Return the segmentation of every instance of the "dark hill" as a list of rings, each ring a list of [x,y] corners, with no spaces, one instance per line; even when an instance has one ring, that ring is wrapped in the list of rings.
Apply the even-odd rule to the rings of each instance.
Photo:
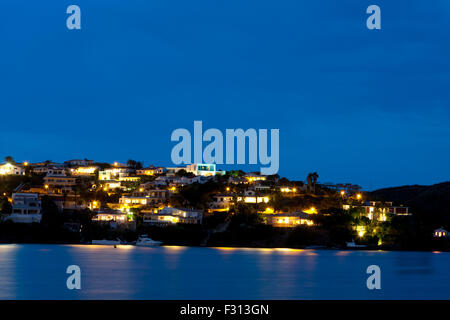
[[[423,222],[428,225],[438,226],[443,225],[450,227],[450,182],[445,182],[429,186],[413,185],[381,189],[368,193],[368,197],[372,200],[392,201],[396,204],[402,204],[410,207],[413,214]]]

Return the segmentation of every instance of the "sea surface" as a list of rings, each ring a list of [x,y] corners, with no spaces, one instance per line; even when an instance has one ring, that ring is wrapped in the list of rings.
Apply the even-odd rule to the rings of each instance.
[[[31,245],[6,244],[0,246],[0,299],[450,299],[450,252],[404,252],[276,249],[169,247],[146,248],[129,246],[73,245]],[[81,290],[68,290],[66,283],[69,276],[66,272],[69,265],[78,265],[81,271]],[[368,290],[366,283],[368,276],[367,267],[371,265],[379,265],[381,272],[381,289]]]

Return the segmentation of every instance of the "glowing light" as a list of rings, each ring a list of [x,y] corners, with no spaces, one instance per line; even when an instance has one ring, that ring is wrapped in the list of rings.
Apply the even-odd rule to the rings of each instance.
[[[164,249],[166,249],[173,252],[180,251],[187,249],[187,247],[183,246],[164,246]]]
[[[230,191],[230,188],[228,187],[227,186],[226,191]]]
[[[316,214],[318,213],[315,207],[312,207],[306,210],[302,210],[306,213],[311,214]]]
[[[230,247],[216,247],[215,249],[226,251],[232,251],[237,250],[236,248]]]
[[[363,237],[365,235],[366,231],[365,226],[357,226],[356,229],[358,233],[359,238],[360,237]]]
[[[340,192],[341,196],[344,196],[345,195],[345,191],[343,190]]]
[[[268,207],[265,209],[265,213],[274,213],[274,209],[270,207]]]
[[[356,196],[359,201],[362,197],[362,196],[359,192]]]
[[[49,185],[45,185],[44,188],[47,189],[49,188]]]

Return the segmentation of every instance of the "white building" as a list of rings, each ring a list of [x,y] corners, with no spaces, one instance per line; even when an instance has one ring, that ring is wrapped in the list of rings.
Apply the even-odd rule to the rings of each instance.
[[[213,209],[229,209],[229,208],[233,203],[233,195],[227,194],[217,194],[213,196],[213,200],[210,204],[210,208]]]
[[[186,166],[186,171],[188,172],[192,172],[194,175],[199,176],[197,175],[206,176],[214,176],[216,173],[216,165],[214,164],[191,164]]]
[[[169,207],[165,207],[154,214],[152,211],[141,211],[144,213],[143,222],[158,225],[167,225],[179,223],[190,224],[202,224],[203,212],[199,210],[185,209],[175,208]]]
[[[34,223],[32,222],[40,223],[42,217],[41,212],[41,202],[37,193],[13,193],[12,198],[12,213],[6,217],[6,220],[10,220],[16,223]]]
[[[114,168],[110,168],[100,171],[99,172],[99,180],[114,180],[114,179],[119,177],[120,176],[125,176],[129,173],[130,169],[126,167],[112,167]]]
[[[63,170],[64,172],[64,167],[62,164],[52,163],[36,163],[28,165],[32,168],[33,173],[40,174],[46,174],[50,171],[59,170]]]
[[[47,174],[44,178],[44,187],[48,194],[56,194],[71,193],[72,189],[76,184],[76,177],[71,177],[66,175],[64,170],[60,169],[49,169]]]
[[[0,165],[0,175],[23,175],[25,174],[25,170],[22,166],[15,164],[7,163],[3,163],[5,164]]]
[[[91,219],[94,221],[109,222],[113,222],[124,223],[128,221],[128,217],[127,214],[125,214],[118,210],[101,210],[97,212],[97,214]]]
[[[155,189],[151,190],[136,191],[129,195],[123,195],[119,200],[119,204],[136,205],[153,205],[163,203],[167,201],[169,197],[169,190],[164,190]]]
[[[72,175],[77,176],[90,176],[95,175],[96,171],[100,168],[96,166],[76,166],[78,167],[71,168],[70,171]]]

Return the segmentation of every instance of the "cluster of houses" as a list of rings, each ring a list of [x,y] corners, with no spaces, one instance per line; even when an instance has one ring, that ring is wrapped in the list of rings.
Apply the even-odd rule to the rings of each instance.
[[[95,213],[93,221],[106,222],[114,226],[120,224],[133,224],[133,213],[137,208],[143,216],[143,223],[161,226],[180,223],[185,224],[201,224],[205,215],[223,211],[228,211],[237,203],[254,204],[264,208],[260,213],[264,215],[266,223],[276,227],[294,227],[299,225],[312,226],[316,223],[314,217],[318,212],[313,208],[290,212],[275,212],[268,204],[275,189],[285,197],[294,197],[306,190],[306,185],[282,186],[267,181],[267,177],[256,173],[250,173],[243,176],[229,176],[227,183],[226,192],[218,193],[213,195],[207,212],[186,208],[173,208],[168,205],[168,200],[180,187],[194,183],[203,183],[226,173],[216,169],[216,164],[193,164],[182,167],[159,167],[133,168],[128,165],[115,162],[109,165],[98,165],[92,160],[68,160],[62,164],[48,161],[40,163],[5,163],[0,166],[0,175],[24,175],[28,172],[43,176],[43,184],[38,186],[20,184],[11,195],[12,213],[2,218],[17,223],[39,223],[42,218],[41,198],[49,195],[60,210],[77,210],[89,208]],[[362,205],[366,217],[371,220],[386,221],[388,215],[410,215],[408,207],[395,206],[390,202],[367,201]],[[77,186],[81,183],[88,183],[89,191],[101,190],[110,193],[120,190],[121,196],[117,203],[101,203],[97,200],[87,200],[82,197]],[[354,199],[362,200],[359,186],[349,184],[341,185],[326,184],[327,188],[334,189]],[[441,228],[434,231],[433,237],[448,237],[448,232]],[[242,192],[233,192],[233,185],[245,185]],[[189,175],[176,174],[181,170],[185,170]],[[146,176],[155,177],[147,182]],[[351,205],[344,205],[344,209],[350,209]],[[363,234],[362,228],[358,233]]]
[[[10,198],[12,205],[12,213],[2,218],[18,223],[38,223],[42,220],[41,199],[45,195],[51,198],[61,212],[65,210],[78,210],[88,208],[95,212],[94,221],[110,222],[114,224],[131,222],[132,216],[129,211],[134,208],[143,208],[144,218],[144,222],[154,224],[181,223],[188,223],[201,224],[203,216],[201,211],[188,209],[174,208],[168,208],[167,203],[169,198],[179,187],[196,182],[203,183],[217,174],[225,174],[225,172],[216,170],[215,164],[194,164],[178,168],[149,167],[140,169],[134,169],[127,165],[116,162],[103,169],[92,160],[77,160],[68,160],[62,164],[48,161],[40,163],[5,163],[0,166],[0,175],[24,175],[28,172],[43,176],[43,183],[39,185],[29,185],[21,184],[15,189]],[[117,203],[102,204],[98,201],[86,201],[79,192],[77,186],[84,182],[89,182],[89,191],[95,191],[100,189],[108,193],[120,190],[123,194]],[[158,176],[153,181],[140,184],[143,176]],[[177,171],[183,170],[192,173],[192,177],[177,175]],[[139,184],[138,188],[130,187],[129,182]]]

